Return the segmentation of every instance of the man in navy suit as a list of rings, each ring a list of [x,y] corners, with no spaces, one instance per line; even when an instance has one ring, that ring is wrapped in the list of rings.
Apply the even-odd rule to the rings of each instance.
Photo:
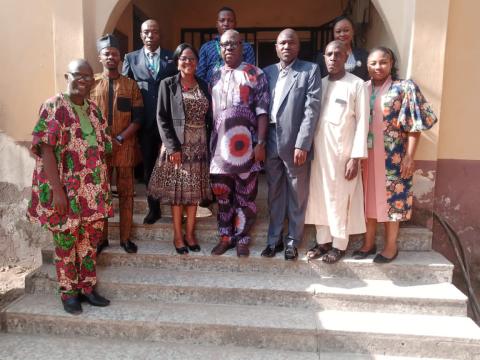
[[[142,94],[144,105],[144,117],[140,134],[140,143],[143,161],[144,171],[144,181],[148,184],[158,155],[161,144],[156,118],[157,116],[157,105],[159,84],[161,80],[176,73],[176,69],[172,57],[171,51],[160,48],[160,30],[158,21],[150,19],[142,23],[140,35],[144,45],[142,49],[126,54],[124,60],[122,74],[135,80],[140,88]],[[161,216],[159,201],[148,196],[148,203],[149,211],[144,220],[144,224],[154,224]]]

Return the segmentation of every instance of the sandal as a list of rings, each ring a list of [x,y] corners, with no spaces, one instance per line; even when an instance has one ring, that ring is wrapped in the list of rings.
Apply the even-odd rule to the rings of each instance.
[[[343,251],[333,247],[330,251],[329,251],[322,257],[322,261],[331,264],[338,262],[341,258],[345,256],[345,251]]]
[[[307,251],[306,256],[308,260],[312,260],[317,259],[321,257],[326,254],[326,253],[332,249],[332,245],[331,243],[328,243],[324,244],[317,244],[313,247]]]

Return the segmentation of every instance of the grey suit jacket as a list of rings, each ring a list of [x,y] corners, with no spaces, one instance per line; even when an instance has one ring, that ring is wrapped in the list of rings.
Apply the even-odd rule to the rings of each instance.
[[[297,59],[289,71],[283,93],[280,99],[280,104],[276,117],[276,141],[278,154],[281,159],[289,165],[293,165],[294,152],[295,148],[306,150],[309,153],[307,159],[311,159],[313,153],[311,149],[316,126],[319,118],[321,102],[321,79],[318,65],[313,63]],[[271,99],[279,76],[279,69],[277,64],[273,64],[264,69],[269,84]],[[267,144],[267,157],[271,154],[277,152],[269,149]],[[271,101],[270,110],[270,114],[273,101]]]
[[[150,131],[157,128],[157,123],[156,119],[157,115],[157,109],[158,93],[160,81],[167,77],[174,75],[177,71],[172,59],[172,52],[162,48],[160,52],[160,66],[158,74],[155,78],[149,72],[146,62],[143,47],[142,49],[126,54],[125,57],[122,70],[122,74],[136,81],[141,91],[144,103],[144,121],[142,125],[142,131]]]

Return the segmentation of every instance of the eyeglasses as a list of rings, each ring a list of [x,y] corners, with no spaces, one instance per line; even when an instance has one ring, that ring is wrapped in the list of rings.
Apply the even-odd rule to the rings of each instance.
[[[89,75],[82,74],[77,72],[71,73],[73,72],[68,72],[68,74],[72,75],[72,76],[74,80],[78,80],[82,79],[89,82],[93,80],[93,76]]]
[[[224,42],[221,42],[220,45],[223,49],[226,49],[231,48],[229,49],[234,50],[243,42],[239,41],[228,41]]]
[[[181,56],[177,59],[183,62],[196,62],[197,59],[194,57]]]

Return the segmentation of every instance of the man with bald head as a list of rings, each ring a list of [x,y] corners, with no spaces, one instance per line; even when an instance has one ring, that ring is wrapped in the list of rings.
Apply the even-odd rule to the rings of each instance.
[[[29,220],[40,225],[52,232],[55,246],[55,264],[61,298],[65,311],[74,315],[82,313],[81,301],[86,301],[94,306],[107,306],[109,301],[96,293],[94,289],[96,282],[96,247],[102,236],[105,218],[112,216],[111,195],[107,176],[106,155],[110,153],[112,148],[110,136],[105,132],[107,124],[96,104],[87,99],[93,82],[93,73],[89,63],[82,59],[71,61],[65,74],[67,90],[47,100],[40,108],[38,121],[34,129],[31,151],[35,159],[35,166],[33,174],[31,199],[27,212]]]
[[[227,30],[220,38],[221,55],[225,63],[213,76],[210,84],[213,109],[213,128],[211,138],[211,160],[210,169],[212,190],[218,201],[218,213],[217,217],[220,241],[212,250],[212,255],[221,255],[236,246],[238,257],[249,257],[250,230],[255,221],[256,215],[255,199],[257,194],[258,174],[262,167],[265,156],[265,143],[268,118],[269,97],[268,86],[264,73],[253,65],[242,62],[242,43],[239,33],[234,30]]]
[[[159,84],[161,80],[176,73],[176,69],[172,57],[173,55],[171,51],[160,48],[160,26],[156,20],[150,19],[142,23],[140,36],[144,45],[142,49],[126,54],[124,60],[122,74],[136,81],[142,94],[144,106],[144,115],[140,135],[140,144],[142,155],[144,174],[144,182],[148,185],[161,145],[161,141],[157,125],[157,108]],[[144,220],[144,224],[153,224],[161,217],[159,201],[151,197],[147,197],[148,203],[149,211]]]
[[[364,233],[366,229],[364,212],[362,179],[359,173],[360,160],[367,157],[367,143],[369,108],[367,90],[362,79],[344,70],[348,55],[344,44],[338,40],[327,44],[324,57],[328,75],[322,81],[324,92],[320,122],[314,137],[314,157],[310,182],[310,192],[305,223],[316,224],[316,245],[307,254],[308,259],[320,258],[327,263],[335,263],[344,256],[350,234]]]
[[[278,36],[275,45],[279,63],[266,67],[264,71],[267,77],[272,100],[269,113],[270,117],[267,144],[266,172],[268,185],[268,199],[270,220],[268,233],[267,246],[261,255],[265,257],[272,257],[285,248],[285,260],[296,260],[298,256],[297,248],[303,237],[305,212],[307,204],[312,142],[320,111],[321,83],[319,68],[315,63],[303,61],[297,58],[300,48],[300,41],[295,31],[291,29],[284,29]],[[283,227],[286,217],[288,221],[288,233],[283,237]]]

